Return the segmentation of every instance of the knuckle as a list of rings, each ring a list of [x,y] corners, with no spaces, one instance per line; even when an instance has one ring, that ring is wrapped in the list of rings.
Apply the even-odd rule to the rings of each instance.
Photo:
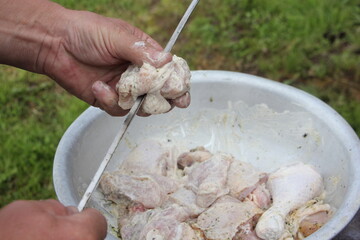
[[[54,206],[59,207],[63,207],[63,205],[58,201],[54,199],[48,199],[43,201],[46,202]]]
[[[56,219],[53,215],[42,212],[37,213],[39,214],[33,214],[31,217],[32,221],[35,222],[40,226],[44,227],[45,228],[56,230],[57,226],[57,221]]]
[[[15,201],[14,201],[7,206],[11,207],[15,207],[22,206],[28,202],[24,200],[17,200]]]

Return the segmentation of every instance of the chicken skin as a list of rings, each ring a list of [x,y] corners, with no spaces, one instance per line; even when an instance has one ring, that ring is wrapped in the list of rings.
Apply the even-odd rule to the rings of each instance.
[[[172,61],[160,68],[156,68],[145,62],[141,67],[133,65],[129,66],[127,70],[122,75],[116,86],[117,91],[119,95],[119,100],[118,105],[124,109],[130,109],[139,95],[147,94],[143,103],[142,108],[145,113],[152,114],[158,114],[167,112],[172,108],[168,100],[176,100],[190,90],[190,79],[191,75],[190,70],[185,60],[174,55]]]
[[[211,153],[203,147],[198,147],[186,152],[182,152],[174,146],[152,140],[146,140],[135,148],[121,164],[117,170],[105,173],[101,180],[100,185],[102,192],[107,200],[117,205],[118,213],[118,226],[122,240],[281,240],[300,240],[310,235],[326,223],[332,215],[331,207],[322,201],[321,197],[324,190],[322,177],[310,164],[298,163],[283,167],[272,173],[266,173],[258,170],[249,163],[240,161],[230,154],[221,152]]]

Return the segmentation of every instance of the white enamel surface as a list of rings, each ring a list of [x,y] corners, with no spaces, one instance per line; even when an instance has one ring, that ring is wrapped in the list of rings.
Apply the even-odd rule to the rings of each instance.
[[[337,209],[333,218],[323,227],[307,239],[330,239],[343,229],[355,214],[360,204],[360,146],[359,139],[351,128],[340,115],[327,105],[313,96],[292,87],[269,80],[245,74],[221,71],[193,71],[192,76],[192,103],[188,109],[175,109],[170,113],[146,118],[136,117],[110,163],[107,170],[114,169],[136,144],[145,139],[150,137],[177,142],[184,147],[192,148],[203,144],[212,151],[220,150],[231,153],[240,160],[249,162],[261,170],[268,172],[288,163],[299,161],[310,163],[322,174],[328,194],[326,201]],[[60,142],[55,156],[53,176],[56,193],[62,204],[76,206],[118,130],[122,125],[124,118],[111,117],[99,109],[90,107],[69,127]],[[226,112],[230,102],[233,110]],[[110,234],[107,239],[116,239]],[[234,104],[241,100],[244,104]],[[266,104],[268,108],[263,106],[258,104]]]

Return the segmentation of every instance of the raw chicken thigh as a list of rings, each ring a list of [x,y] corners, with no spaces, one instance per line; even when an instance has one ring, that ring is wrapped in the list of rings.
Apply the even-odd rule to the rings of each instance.
[[[119,106],[124,109],[130,109],[139,95],[147,94],[142,107],[144,112],[150,114],[158,114],[167,112],[172,108],[167,99],[176,99],[190,90],[190,79],[191,75],[190,70],[185,60],[174,55],[172,61],[160,68],[156,68],[147,63],[145,63],[140,67],[133,65],[129,66],[127,70],[122,75],[119,82],[117,83],[116,88],[119,95]]]
[[[175,146],[153,140],[147,140],[135,148],[114,172],[104,174],[99,185],[106,199],[116,204],[118,215],[118,226],[122,240],[260,240],[264,239],[289,240],[299,240],[311,234],[327,222],[331,215],[331,209],[329,205],[322,202],[323,185],[321,176],[308,164],[299,163],[284,167],[270,174],[259,171],[250,164],[235,159],[232,155],[220,152],[211,153],[203,147],[198,147],[187,152],[182,152]]]

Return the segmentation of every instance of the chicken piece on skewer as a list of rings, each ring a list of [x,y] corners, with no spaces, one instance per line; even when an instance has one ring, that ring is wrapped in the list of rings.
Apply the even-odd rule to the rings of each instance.
[[[285,219],[288,213],[300,207],[313,198],[317,197],[324,191],[322,176],[310,165],[302,163],[298,163],[286,167],[282,167],[270,175],[267,183],[267,187],[269,190],[273,199],[273,204],[260,218],[256,227],[256,232],[259,237],[268,240],[276,240],[280,238],[284,231]]]
[[[145,113],[152,114],[158,114],[167,112],[172,108],[168,100],[173,100],[181,102],[181,98],[185,97],[189,98],[188,92],[190,88],[190,79],[191,75],[190,70],[185,60],[174,55],[172,61],[160,68],[156,68],[147,63],[145,63],[140,67],[133,65],[129,66],[127,70],[122,74],[119,82],[117,83],[116,88],[119,95],[119,106],[124,109],[130,109],[139,95],[147,94],[143,103],[142,108]]]

